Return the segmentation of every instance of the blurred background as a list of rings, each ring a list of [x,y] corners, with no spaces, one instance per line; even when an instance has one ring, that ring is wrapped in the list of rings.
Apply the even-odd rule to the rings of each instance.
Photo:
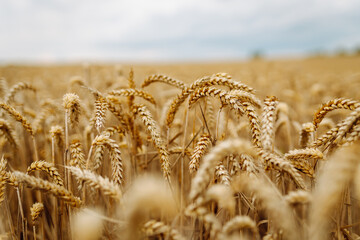
[[[269,0],[246,1],[224,0],[135,0],[129,1],[107,0],[80,0],[76,1],[62,0],[0,0],[0,63],[60,63],[88,61],[107,62],[132,62],[136,63],[157,62],[206,62],[233,61],[263,57],[267,58],[300,57],[307,55],[353,55],[360,54],[360,0],[317,0],[313,1],[295,0]]]

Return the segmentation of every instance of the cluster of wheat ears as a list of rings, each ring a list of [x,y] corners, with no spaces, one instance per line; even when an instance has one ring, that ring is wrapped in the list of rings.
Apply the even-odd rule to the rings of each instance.
[[[64,93],[61,105],[58,100],[43,98],[30,83],[21,82],[9,87],[5,78],[1,79],[0,124],[1,131],[0,146],[1,151],[0,174],[0,239],[359,239],[358,199],[360,195],[360,145],[356,143],[360,137],[360,101],[337,97],[324,103],[314,112],[313,121],[298,125],[299,137],[297,147],[286,151],[277,147],[276,140],[285,143],[291,138],[289,105],[272,95],[260,100],[253,88],[232,78],[229,74],[221,73],[203,77],[189,84],[164,75],[151,75],[144,80],[141,86],[136,86],[133,71],[129,72],[126,87],[101,91],[94,88],[82,77],[72,77],[68,84],[70,91]],[[166,84],[178,91],[176,96],[161,103],[155,101],[154,94],[146,90],[148,85]],[[328,112],[345,108],[347,116],[337,123],[327,117]],[[17,102],[22,96],[28,101],[39,101],[38,109],[31,109]],[[79,91],[88,94],[86,98],[79,98]]]

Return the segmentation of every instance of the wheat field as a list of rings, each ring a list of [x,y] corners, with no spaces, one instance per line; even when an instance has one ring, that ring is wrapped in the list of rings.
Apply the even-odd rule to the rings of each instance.
[[[104,65],[96,64],[33,66],[0,66],[1,148],[0,177],[0,239],[203,239],[360,239],[360,142],[360,56],[281,60],[257,60],[235,63],[127,65],[111,64]]]

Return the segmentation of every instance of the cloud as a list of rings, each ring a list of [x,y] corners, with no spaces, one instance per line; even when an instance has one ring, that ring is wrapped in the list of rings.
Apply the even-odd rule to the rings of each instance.
[[[332,0],[327,1],[321,0],[310,1],[298,0],[269,0],[247,1],[225,0],[200,0],[196,1],[186,0],[155,0],[151,1],[143,0],[124,1],[108,0],[104,1],[94,0],[65,1],[61,0],[15,0],[0,2],[0,34],[0,60],[5,61],[28,60],[40,61],[45,60],[62,61],[91,60],[154,61],[234,59],[244,57],[254,50],[261,50],[270,55],[283,54],[302,53],[317,49],[334,49],[342,46],[353,47],[360,43],[360,30],[357,25],[360,21],[360,2],[355,0],[342,1]]]

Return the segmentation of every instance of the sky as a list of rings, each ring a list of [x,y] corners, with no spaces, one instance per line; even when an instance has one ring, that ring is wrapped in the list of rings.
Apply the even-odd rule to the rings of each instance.
[[[338,49],[353,49],[360,46],[360,0],[263,0],[244,1],[232,0],[85,0],[0,0],[0,62],[64,62],[87,61],[158,62],[187,61],[218,61],[244,59],[259,51],[266,56],[299,56],[316,51],[334,51]]]

